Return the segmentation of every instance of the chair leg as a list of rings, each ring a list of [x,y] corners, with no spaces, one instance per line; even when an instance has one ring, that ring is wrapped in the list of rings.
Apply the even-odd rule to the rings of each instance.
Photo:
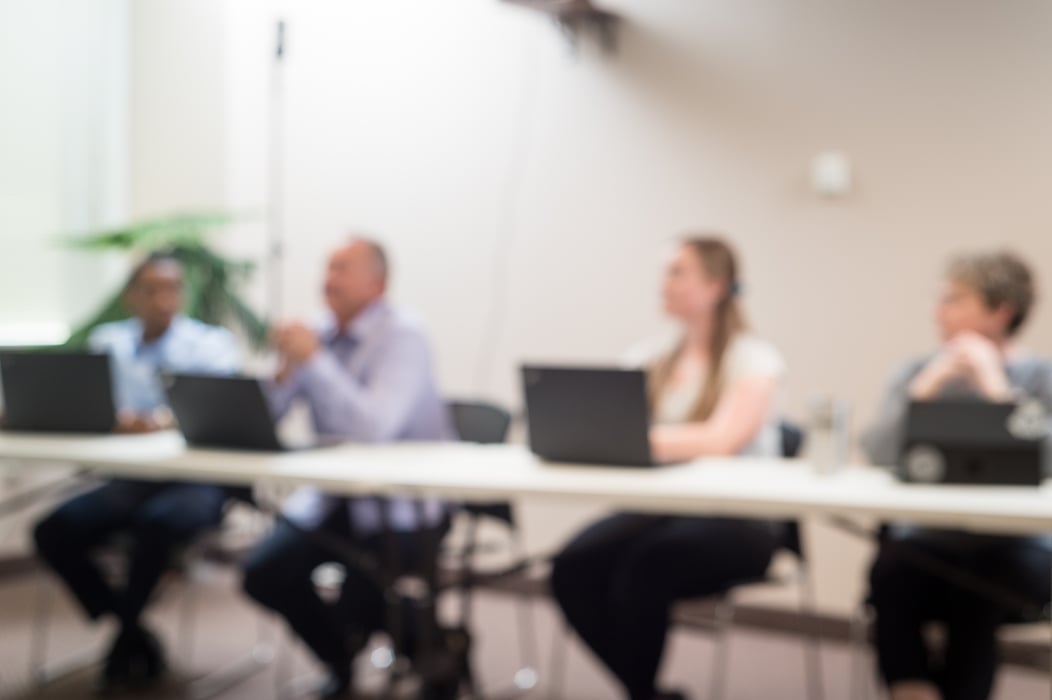
[[[851,695],[856,700],[868,700],[871,696],[870,691],[874,685],[867,672],[865,660],[869,645],[868,633],[871,623],[871,616],[868,610],[863,609],[858,611],[851,619],[851,677],[850,681]]]
[[[52,582],[47,580],[41,580],[36,590],[32,630],[30,642],[29,665],[29,677],[31,683],[38,686],[46,683],[46,674],[44,670],[46,662],[49,630],[53,610],[55,593]]]
[[[565,692],[566,668],[566,658],[570,649],[571,631],[568,623],[564,623],[554,631],[556,637],[552,644],[552,654],[549,673],[548,692],[549,700],[562,700]]]
[[[251,654],[260,664],[270,664],[275,660],[276,652],[276,642],[272,638],[272,633],[267,616],[261,614],[257,616],[257,634],[255,644]]]
[[[722,700],[726,695],[728,674],[727,669],[730,653],[730,633],[733,625],[735,612],[733,601],[727,596],[722,596],[717,600],[714,615],[715,630],[714,637],[713,666],[711,671],[710,700]]]
[[[821,634],[811,630],[807,635],[804,647],[805,677],[807,696],[810,700],[824,700],[824,686],[822,656],[822,643]],[[800,609],[802,613],[807,614],[812,613],[815,609],[816,598],[813,581],[808,571],[804,573],[800,588],[801,597],[800,602]]]
[[[286,686],[291,675],[293,661],[292,657],[293,651],[292,646],[291,633],[285,624],[281,624],[278,631],[279,639],[276,645],[274,671],[274,697],[279,700],[284,697]]]
[[[182,580],[182,589],[178,609],[176,640],[180,656],[188,668],[192,668],[195,631],[195,624],[196,592],[188,571]]]
[[[515,603],[520,663],[512,678],[511,687],[497,692],[502,697],[515,697],[535,689],[540,681],[538,666],[540,654],[534,605],[528,593],[515,594]],[[468,522],[466,544],[460,554],[460,567],[466,578],[460,593],[460,622],[466,630],[472,627],[474,600],[473,592],[474,580],[474,560],[477,549],[478,520],[473,516]],[[508,532],[510,553],[515,561],[525,561],[526,550],[520,530],[512,523]],[[479,698],[493,693],[480,691],[469,661],[463,680],[469,698]]]
[[[58,594],[56,584],[50,580],[41,580],[37,591],[32,634],[30,642],[29,671],[30,683],[37,688],[41,688],[72,674],[76,673],[97,664],[97,652],[91,645],[56,662],[49,662],[48,657],[49,638],[54,618],[54,607]]]
[[[514,675],[513,682],[516,689],[523,692],[533,690],[539,683],[540,679],[536,661],[539,654],[533,602],[523,596],[519,598],[516,604],[519,620],[519,637],[521,665]]]
[[[539,645],[537,632],[535,604],[529,599],[528,594],[518,595],[517,606],[521,665],[515,674],[513,681],[516,689],[523,692],[530,691],[538,685],[540,680],[538,671]],[[523,561],[526,556],[526,549],[521,532],[517,527],[512,530],[511,536],[516,559]]]
[[[266,617],[262,614],[255,614],[256,632],[251,648],[241,657],[195,678],[185,687],[185,696],[191,700],[206,700],[221,694],[263,671],[274,659],[274,649],[270,643]],[[198,611],[202,591],[206,583],[195,576],[195,562],[191,560],[182,571],[178,582],[180,586],[177,617],[176,643],[182,662],[188,669],[193,667]]]

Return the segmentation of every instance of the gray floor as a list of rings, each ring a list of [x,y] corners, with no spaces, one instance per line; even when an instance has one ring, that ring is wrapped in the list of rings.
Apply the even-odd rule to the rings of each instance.
[[[230,574],[216,571],[194,586],[193,650],[178,649],[178,613],[183,600],[181,588],[171,587],[156,605],[151,616],[155,627],[168,645],[174,671],[169,686],[139,696],[153,699],[185,697],[183,682],[235,660],[256,641],[261,615],[237,594]],[[81,671],[42,690],[28,689],[29,638],[37,592],[50,582],[34,575],[0,583],[0,684],[5,698],[90,698],[94,670]],[[793,639],[735,631],[729,667],[731,685],[728,700],[805,698],[802,653]],[[613,700],[620,695],[576,642],[554,655],[551,650],[558,631],[557,618],[549,605],[539,602],[535,607],[542,650],[540,666],[542,684],[527,697],[547,698],[552,656],[562,656],[567,666],[564,698],[575,700]],[[476,663],[484,684],[493,687],[506,683],[517,667],[515,608],[509,599],[494,596],[479,598]],[[670,646],[664,670],[668,685],[686,690],[697,700],[704,698],[712,648],[706,637],[676,632]],[[265,700],[276,697],[277,673],[284,678],[309,677],[317,671],[301,650],[282,643],[281,661],[217,697],[225,699]],[[56,596],[56,616],[47,654],[56,661],[76,650],[103,644],[108,630],[88,627],[80,620],[64,595]],[[1050,682],[1040,675],[1018,670],[1004,671],[997,696],[998,700],[1048,699]],[[823,653],[826,696],[829,700],[848,699],[848,655],[843,647],[828,644]],[[262,626],[272,639],[287,639],[278,626],[268,621]],[[370,672],[367,682],[379,680]]]

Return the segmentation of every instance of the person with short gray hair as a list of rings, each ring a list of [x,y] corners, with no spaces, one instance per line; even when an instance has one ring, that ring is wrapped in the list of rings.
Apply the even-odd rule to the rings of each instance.
[[[937,575],[916,563],[918,553],[974,574],[1041,609],[1052,596],[1052,543],[1049,539],[996,536],[890,524],[871,571],[871,601],[876,611],[876,645],[880,672],[893,700],[986,700],[990,695],[997,668],[997,628],[1013,616],[996,601]],[[1036,400],[1052,412],[1052,361],[1023,351],[1015,342],[1036,301],[1034,276],[1023,258],[1004,251],[959,256],[949,265],[935,314],[942,345],[934,355],[907,363],[891,381],[874,424],[861,443],[873,463],[889,466],[897,462],[904,440],[906,416],[910,403],[948,399],[1005,402]],[[946,625],[946,648],[938,656],[928,648],[922,630],[932,620]]]

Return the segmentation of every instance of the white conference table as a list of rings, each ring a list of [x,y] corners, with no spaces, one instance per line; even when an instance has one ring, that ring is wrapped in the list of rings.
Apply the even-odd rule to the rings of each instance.
[[[467,502],[520,499],[556,499],[642,512],[691,515],[724,515],[781,519],[820,517],[897,521],[989,533],[1026,535],[1052,532],[1052,480],[1039,488],[906,485],[898,482],[885,470],[869,467],[852,467],[827,475],[817,474],[806,461],[744,458],[706,459],[648,470],[544,463],[521,446],[454,443],[415,443],[391,445],[348,445],[281,453],[271,453],[189,448],[175,432],[141,436],[62,436],[0,432],[0,468],[26,469],[40,463],[67,463],[82,466],[100,475],[144,479],[201,481],[237,485],[273,484],[282,486],[313,485],[334,494],[428,496]]]
[[[816,474],[806,461],[750,458],[704,459],[687,464],[645,469],[543,463],[522,446],[455,443],[409,443],[371,446],[349,445],[280,453],[188,448],[176,432],[139,436],[62,436],[0,432],[0,468],[25,468],[34,463],[69,463],[88,468],[101,475],[145,479],[198,481],[242,485],[269,483],[286,486],[312,485],[336,494],[435,496],[451,500],[474,502],[521,498],[569,500],[643,512],[692,515],[715,514],[772,518],[833,516],[902,521],[988,533],[1035,534],[1052,532],[1052,480],[1039,488],[907,485],[897,482],[886,470],[858,466],[827,475]]]

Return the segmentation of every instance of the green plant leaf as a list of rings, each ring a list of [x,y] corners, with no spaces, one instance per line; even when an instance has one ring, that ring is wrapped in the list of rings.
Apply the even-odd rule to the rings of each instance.
[[[154,250],[201,243],[209,233],[229,225],[237,219],[234,215],[221,213],[185,213],[140,222],[126,227],[94,233],[84,236],[64,236],[59,240],[65,246],[78,249],[102,251],[107,250]]]
[[[219,254],[208,246],[206,240],[210,233],[233,222],[237,217],[219,213],[191,213],[175,215],[84,236],[63,238],[63,243],[75,249],[95,252],[109,250],[147,252],[163,250],[179,260],[183,267],[185,278],[185,315],[216,325],[232,325],[244,335],[254,349],[261,349],[265,345],[269,330],[267,323],[238,295],[239,288],[251,279],[257,267],[252,261],[231,259]],[[127,318],[128,314],[121,301],[120,289],[93,316],[77,327],[66,342],[64,347],[84,347],[91,333],[98,325]]]

